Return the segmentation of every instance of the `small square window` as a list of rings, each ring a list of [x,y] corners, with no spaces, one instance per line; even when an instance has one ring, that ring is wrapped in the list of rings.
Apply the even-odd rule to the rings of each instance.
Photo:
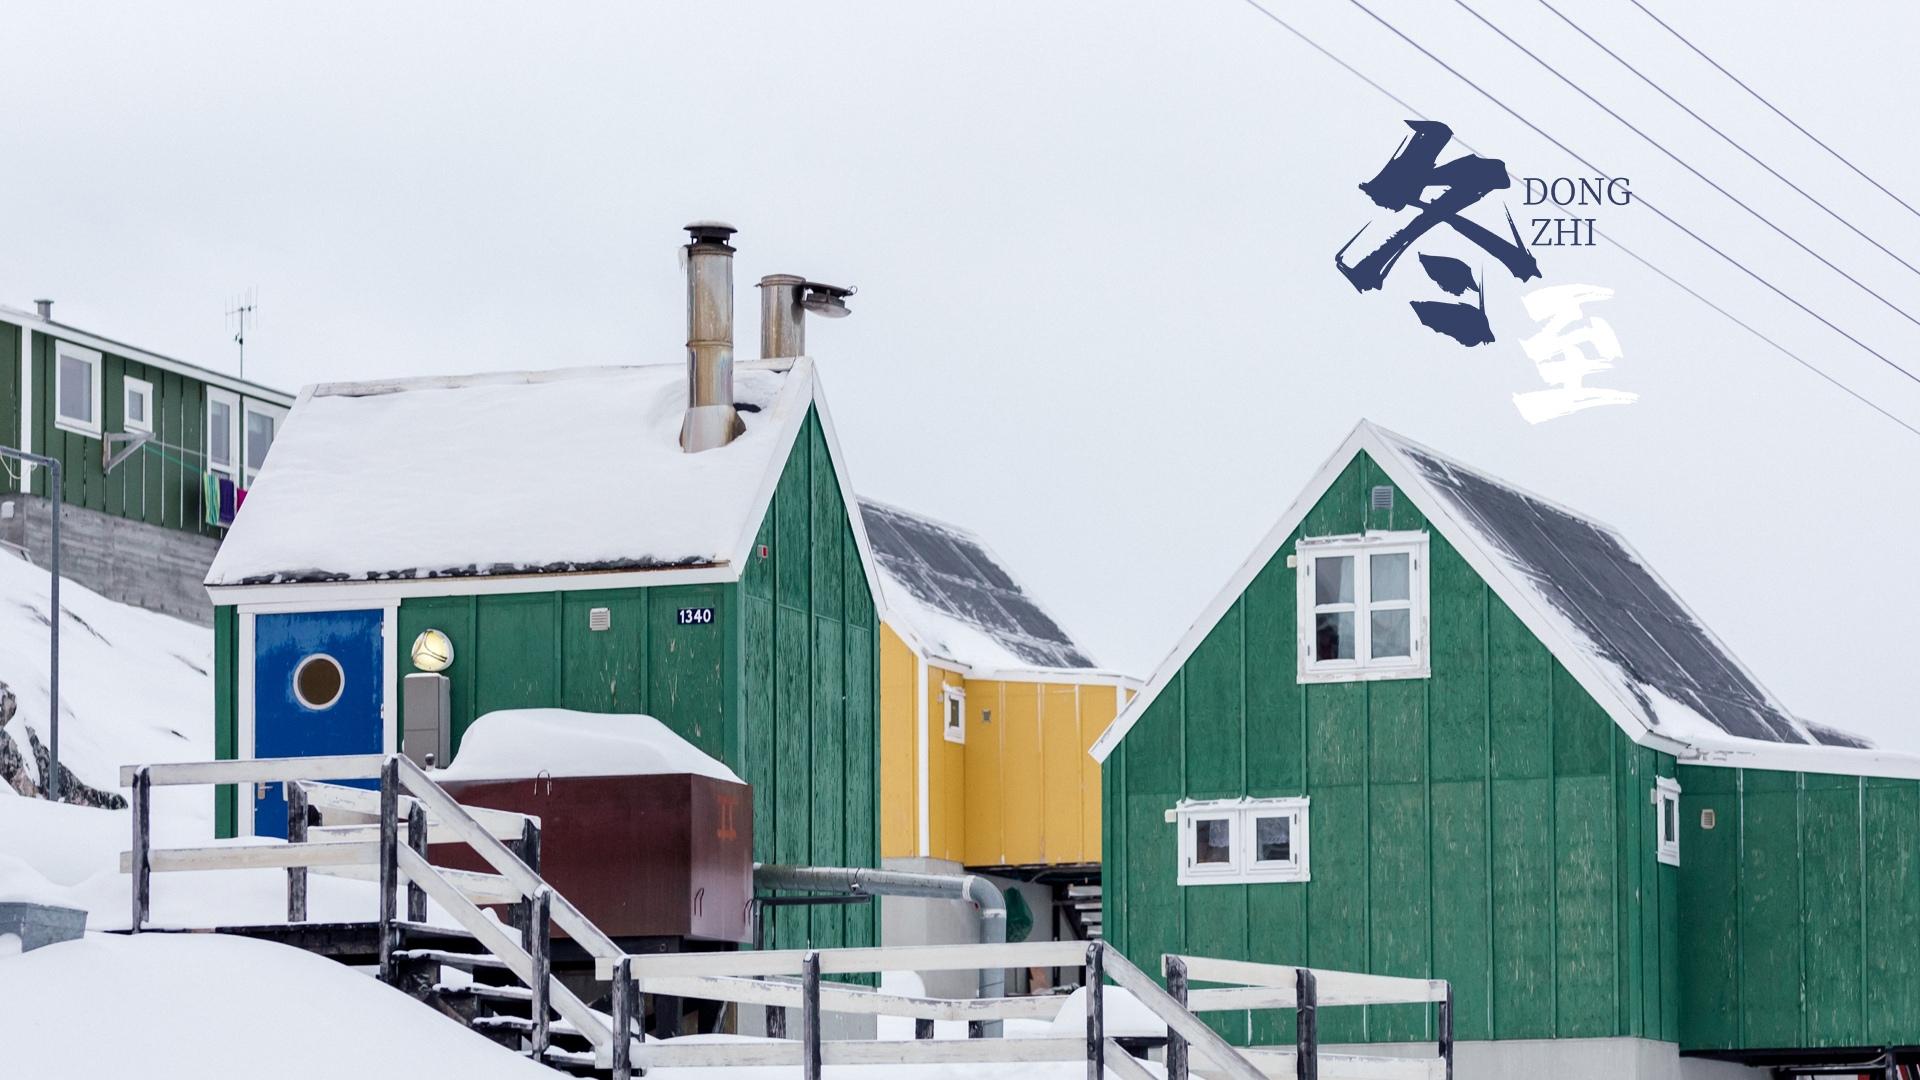
[[[1179,883],[1183,885],[1308,881],[1306,821],[1309,801],[1305,798],[1273,798],[1187,802],[1167,812],[1168,820],[1177,824],[1179,835]]]
[[[122,429],[128,432],[154,432],[153,412],[153,389],[151,383],[137,378],[128,377],[123,380],[123,406]]]
[[[1678,866],[1680,861],[1679,840],[1679,805],[1681,789],[1676,780],[1665,777],[1656,777],[1652,800],[1655,806],[1656,856],[1660,863]]]
[[[943,696],[943,735],[947,741],[960,744],[965,744],[965,698],[964,689],[957,687],[946,687]]]
[[[1297,567],[1300,653],[1298,675],[1301,682],[1424,677],[1428,674],[1426,623],[1428,537],[1425,533],[1380,533],[1359,536],[1302,540],[1290,564]]]
[[[101,385],[102,357],[99,352],[64,342],[56,342],[56,410],[55,423],[60,428],[96,437],[101,434]]]

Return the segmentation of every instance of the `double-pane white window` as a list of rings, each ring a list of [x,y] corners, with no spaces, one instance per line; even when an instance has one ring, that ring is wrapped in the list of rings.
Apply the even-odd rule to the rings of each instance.
[[[58,428],[96,437],[101,435],[101,411],[102,356],[99,352],[62,341],[55,341],[55,396],[56,402],[55,423]]]
[[[278,429],[286,414],[285,409],[249,400],[244,407],[244,438],[245,486],[251,486],[263,466]]]
[[[239,438],[239,397],[227,391],[209,387],[207,391],[206,408],[205,456],[207,469],[231,477],[237,477],[237,453]]]
[[[1183,802],[1166,815],[1179,828],[1179,883],[1183,885],[1301,881],[1309,880],[1307,821],[1309,800],[1304,797]]]
[[[1358,678],[1420,677],[1427,674],[1426,610],[1427,588],[1427,538],[1425,533],[1397,533],[1331,540],[1302,540],[1297,549],[1300,654],[1299,673],[1302,681],[1333,681]]]

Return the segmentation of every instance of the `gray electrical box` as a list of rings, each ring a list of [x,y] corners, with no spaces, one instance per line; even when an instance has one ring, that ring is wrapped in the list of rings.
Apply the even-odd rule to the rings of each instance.
[[[413,673],[405,676],[403,682],[403,729],[402,752],[415,763],[423,767],[444,767],[449,763],[451,726],[450,681],[446,675],[435,673]]]

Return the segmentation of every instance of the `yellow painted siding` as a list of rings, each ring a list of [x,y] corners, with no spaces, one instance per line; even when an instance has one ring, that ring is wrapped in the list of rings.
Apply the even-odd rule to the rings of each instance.
[[[917,660],[909,646],[890,627],[882,624],[880,653],[881,823],[882,856],[886,858],[918,855],[918,774],[914,727],[917,712],[914,706]]]
[[[924,707],[927,760],[928,855],[977,867],[1098,863],[1101,849],[1100,772],[1087,750],[1116,716],[1121,691],[1112,686],[968,679],[928,665]],[[916,743],[918,659],[891,627],[884,628],[881,644],[883,855],[893,857],[919,855],[919,748]],[[965,695],[965,743],[952,743],[944,734],[945,688],[960,687]]]

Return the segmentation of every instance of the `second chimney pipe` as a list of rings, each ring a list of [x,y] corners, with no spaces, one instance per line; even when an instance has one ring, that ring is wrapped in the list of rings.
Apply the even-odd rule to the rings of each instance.
[[[679,439],[684,451],[694,453],[725,446],[745,431],[734,406],[732,288],[733,249],[727,241],[736,230],[723,222],[701,221],[685,226],[692,241],[685,247],[688,291],[688,405]]]
[[[762,359],[799,357],[805,354],[805,311],[800,302],[807,282],[802,276],[787,274],[772,274],[762,278],[758,286],[761,291],[761,324],[760,355]]]

